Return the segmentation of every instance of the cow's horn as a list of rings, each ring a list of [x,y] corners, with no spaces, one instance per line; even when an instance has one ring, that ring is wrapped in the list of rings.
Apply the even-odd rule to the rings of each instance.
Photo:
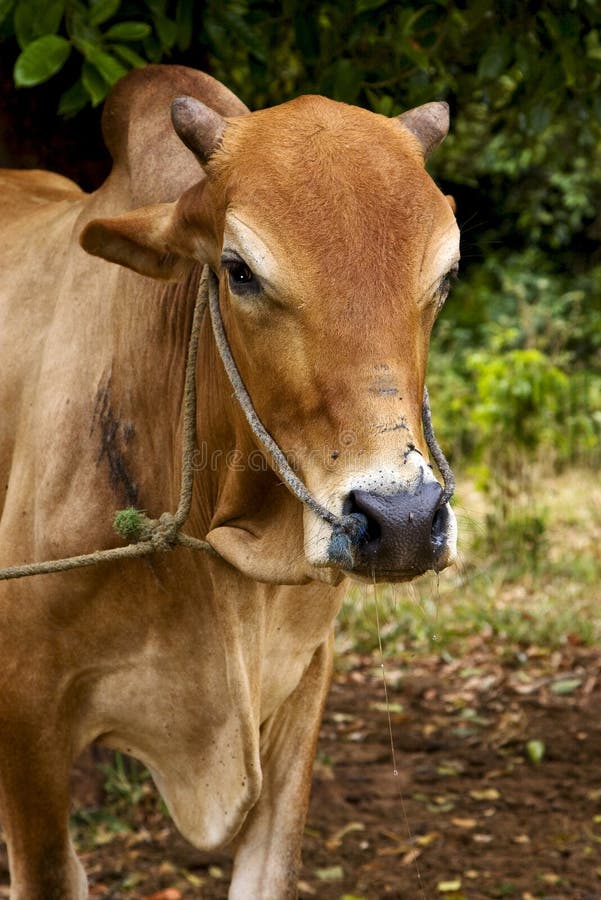
[[[200,101],[190,96],[180,96],[173,101],[171,107],[171,117],[174,129],[181,140],[197,157],[202,165],[206,164],[211,154],[220,144],[226,125],[225,120],[214,110]]]
[[[442,142],[448,133],[450,121],[448,104],[443,101],[436,101],[427,103],[407,111],[396,117],[398,121],[419,139],[425,159]]]

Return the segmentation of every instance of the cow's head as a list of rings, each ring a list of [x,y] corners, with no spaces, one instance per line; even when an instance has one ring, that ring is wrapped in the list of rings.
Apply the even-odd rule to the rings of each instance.
[[[219,277],[221,310],[233,354],[259,416],[316,499],[336,514],[359,512],[367,519],[367,533],[355,552],[351,575],[390,581],[407,580],[431,568],[442,569],[455,558],[456,522],[448,504],[439,508],[441,490],[428,462],[421,414],[430,332],[445,299],[459,260],[459,234],[451,205],[424,171],[424,158],[447,134],[448,114],[445,103],[431,103],[392,119],[316,96],[304,96],[283,105],[226,121],[198,100],[182,97],[173,104],[173,122],[178,135],[197,157],[207,176],[174,203],[144,208],[117,218],[93,221],[84,232],[81,242],[86,250],[159,279],[180,280],[198,263],[207,263]],[[340,565],[332,559],[331,525],[304,509],[303,577],[340,578]],[[249,543],[253,528],[214,528],[214,546],[235,565],[267,580],[289,580],[289,576],[261,569],[261,559]],[[300,536],[296,528],[296,546],[300,557]]]

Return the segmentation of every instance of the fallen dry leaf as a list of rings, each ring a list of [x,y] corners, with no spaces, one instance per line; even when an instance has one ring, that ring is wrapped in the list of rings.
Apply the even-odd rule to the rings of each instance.
[[[440,832],[435,831],[422,835],[418,836],[416,839],[416,843],[423,847],[428,846],[435,841],[440,837]]]
[[[411,864],[422,854],[422,850],[415,848],[405,854],[400,861],[401,866],[407,866]]]
[[[471,798],[477,801],[489,801],[499,799],[500,795],[499,791],[494,788],[487,788],[485,789],[478,789],[470,790],[469,794]]]
[[[326,848],[332,851],[337,849],[341,846],[343,837],[353,832],[366,830],[364,824],[360,822],[353,821],[338,829],[325,843]]]
[[[182,900],[182,894],[177,888],[167,888],[146,896],[141,899],[144,900]]]
[[[438,882],[437,889],[440,893],[453,892],[460,890],[461,886],[461,878],[451,880]]]
[[[469,829],[476,827],[477,823],[477,820],[472,818],[458,818],[458,817],[451,820],[452,824],[460,828]]]

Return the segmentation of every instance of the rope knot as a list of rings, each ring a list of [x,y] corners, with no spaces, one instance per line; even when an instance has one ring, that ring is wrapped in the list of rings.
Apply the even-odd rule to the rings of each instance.
[[[178,541],[178,527],[176,519],[171,513],[165,512],[160,516],[159,520],[154,520],[150,529],[150,539],[156,550],[163,551],[168,551],[174,549]]]
[[[121,537],[133,543],[150,542],[156,551],[170,551],[178,544],[179,530],[177,519],[173,514],[166,512],[161,515],[159,519],[152,519],[148,517],[140,510],[131,507],[117,512],[114,521],[114,528]]]

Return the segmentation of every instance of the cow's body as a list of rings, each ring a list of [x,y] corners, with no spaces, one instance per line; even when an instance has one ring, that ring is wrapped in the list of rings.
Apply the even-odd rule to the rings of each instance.
[[[94,739],[134,755],[150,768],[181,831],[196,845],[210,849],[236,839],[236,861],[231,894],[235,899],[295,897],[299,849],[317,733],[331,667],[331,632],[344,587],[342,576],[302,553],[302,508],[268,468],[242,466],[254,449],[253,439],[237,411],[206,319],[201,332],[198,374],[198,438],[202,448],[187,531],[212,541],[225,560],[182,549],[148,558],[1,584],[0,599],[0,811],[9,846],[14,900],[78,900],[86,896],[85,879],[71,849],[67,831],[69,770],[74,759]],[[66,179],[46,173],[5,172],[1,177],[0,306],[0,566],[70,555],[120,544],[111,529],[113,511],[132,504],[154,515],[176,508],[179,491],[184,364],[200,265],[193,265],[177,283],[166,284],[89,256],[78,244],[84,225],[146,204],[174,201],[203,176],[196,161],[171,130],[167,116],[170,100],[181,94],[195,95],[226,116],[245,112],[237,99],[206,76],[176,67],[136,74],[117,95],[107,117],[108,142],[115,161],[114,171],[99,191],[88,196]],[[262,415],[273,387],[264,381],[255,392]]]

